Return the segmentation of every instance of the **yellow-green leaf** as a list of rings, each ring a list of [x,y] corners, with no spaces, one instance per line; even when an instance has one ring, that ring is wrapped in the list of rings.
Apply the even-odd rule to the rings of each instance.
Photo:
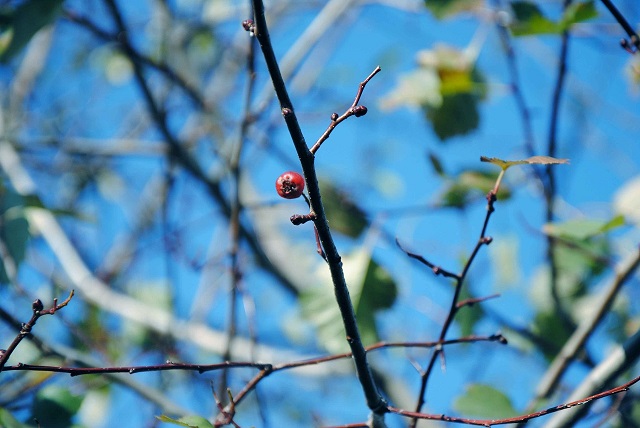
[[[504,160],[497,158],[492,158],[481,156],[480,160],[483,162],[493,163],[494,164],[505,170],[514,165],[529,164],[533,165],[536,164],[540,165],[561,164],[568,164],[570,159],[561,159],[548,156],[533,156],[523,160]]]

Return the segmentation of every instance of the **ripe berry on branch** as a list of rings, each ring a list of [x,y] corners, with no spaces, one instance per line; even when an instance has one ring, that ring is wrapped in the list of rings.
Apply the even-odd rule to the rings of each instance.
[[[304,178],[298,173],[293,171],[287,171],[280,175],[276,181],[275,185],[278,193],[281,197],[288,199],[294,199],[301,196],[305,186]]]

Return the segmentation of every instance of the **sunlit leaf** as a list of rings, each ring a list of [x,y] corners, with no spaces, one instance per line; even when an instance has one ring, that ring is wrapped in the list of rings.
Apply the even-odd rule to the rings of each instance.
[[[320,181],[322,199],[324,206],[326,215],[332,230],[353,238],[359,237],[369,224],[366,214],[351,198],[348,194],[339,189],[331,183],[326,181]]]
[[[574,24],[587,21],[598,16],[597,11],[593,0],[581,2],[575,2],[569,5],[558,22],[547,18],[537,5],[529,1],[517,1],[511,2],[511,7],[515,18],[510,27],[512,32],[516,36],[521,36],[545,34],[558,34],[568,29]]]
[[[478,128],[480,120],[478,104],[486,95],[485,79],[475,66],[475,56],[472,49],[459,49],[444,45],[438,45],[432,49],[419,52],[417,56],[419,69],[401,77],[397,87],[383,99],[381,106],[385,108],[395,108],[401,106],[421,107],[439,139],[443,141],[455,136],[468,134]]]
[[[472,384],[466,387],[465,393],[456,399],[454,406],[455,410],[460,413],[470,417],[487,418],[506,418],[518,415],[517,411],[514,407],[509,397],[499,390],[491,386],[483,384]]]
[[[613,204],[615,212],[624,216],[626,220],[638,225],[640,224],[640,176],[637,176],[625,183],[615,194]]]
[[[213,428],[213,426],[206,418],[199,416],[188,416],[177,419],[172,418],[165,415],[161,415],[156,417],[158,420],[180,426],[192,428]]]
[[[572,25],[590,20],[597,17],[598,13],[593,0],[582,2],[574,2],[567,7],[563,15],[560,25],[561,29],[565,30],[571,27]]]
[[[533,165],[568,164],[570,159],[560,159],[547,156],[533,156],[523,160],[504,160],[497,158],[492,158],[481,156],[480,159],[483,162],[493,163],[494,164],[505,170],[512,166],[516,165],[527,164]]]
[[[424,0],[425,5],[436,18],[440,19],[454,15],[464,11],[472,10],[481,8],[483,5],[483,1],[473,0]]]
[[[560,223],[545,224],[542,229],[547,235],[564,238],[571,238],[581,240],[587,239],[608,232],[625,224],[624,217],[619,215],[608,221],[591,219],[580,219],[567,221]]]
[[[344,272],[356,314],[358,325],[363,343],[370,344],[379,340],[375,319],[376,312],[392,307],[397,295],[397,287],[393,279],[386,270],[373,260],[369,252],[363,248],[343,257]],[[340,352],[348,350],[343,323],[335,298],[334,291],[328,274],[324,274],[326,282],[303,293],[299,299],[303,315],[313,323],[318,329],[318,342],[330,352]],[[323,265],[323,272],[327,271]]]
[[[515,19],[510,27],[512,32],[515,36],[520,36],[540,34],[554,34],[560,32],[559,27],[556,23],[546,18],[540,9],[537,5],[528,1],[514,1],[510,3]]]
[[[381,100],[380,105],[381,109],[394,109],[400,107],[440,106],[442,103],[442,96],[440,92],[440,80],[435,70],[431,69],[420,68],[411,72],[401,76],[396,87]]]

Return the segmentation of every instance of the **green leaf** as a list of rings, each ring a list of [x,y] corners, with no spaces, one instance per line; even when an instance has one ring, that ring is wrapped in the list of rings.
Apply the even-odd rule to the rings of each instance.
[[[0,238],[5,246],[12,261],[16,269],[24,259],[27,243],[30,237],[28,221],[24,215],[23,207],[24,199],[22,196],[7,188],[0,189],[0,204],[2,216],[0,223]],[[0,263],[0,282],[6,283],[10,281],[9,275],[7,271],[7,267],[4,263]]]
[[[565,324],[558,312],[552,309],[553,305],[550,302],[548,310],[537,312],[534,319],[532,330],[537,334],[544,338],[545,346],[539,346],[546,359],[550,361],[556,356],[558,352],[573,333],[565,327]]]
[[[21,51],[39,30],[54,21],[61,11],[61,6],[64,0],[29,0],[24,2],[14,10],[5,15],[0,26],[0,62],[7,62]]]
[[[590,0],[585,2],[574,2],[568,6],[563,15],[560,26],[563,31],[569,28],[576,23],[584,22],[592,19],[598,16],[598,14],[593,0]]]
[[[179,419],[174,419],[169,417],[165,415],[157,416],[156,417],[158,420],[180,426],[192,428],[213,428],[213,425],[205,418],[197,415],[193,416],[189,416],[183,417]]]
[[[364,248],[343,257],[344,270],[352,301],[355,310],[362,341],[365,345],[375,343],[379,340],[375,319],[376,312],[391,307],[397,297],[397,287],[393,279],[386,270],[373,260],[369,251]],[[303,315],[313,323],[318,329],[318,342],[328,350],[332,352],[343,352],[348,350],[343,323],[329,275],[324,266],[319,276],[326,280],[317,287],[312,288],[302,294],[299,299]]]
[[[332,230],[353,238],[360,236],[369,224],[365,211],[363,210],[350,198],[348,194],[342,191],[329,182],[321,181],[320,186],[321,193],[326,215]]]
[[[465,135],[476,129],[480,121],[478,106],[479,101],[485,98],[487,91],[484,76],[475,68],[476,49],[460,49],[438,44],[434,49],[420,51],[417,58],[419,69],[401,77],[400,82],[394,90],[384,98],[381,104],[382,108],[394,108],[400,106],[421,107],[439,139],[443,141],[454,136]]]
[[[437,107],[442,104],[442,96],[440,92],[440,80],[435,69],[422,67],[401,76],[398,83],[392,91],[382,98],[380,105],[381,109],[393,109],[404,106],[411,107],[432,106]]]
[[[425,5],[436,18],[440,19],[454,15],[464,11],[477,9],[483,6],[483,2],[476,0],[424,0]]]
[[[527,1],[515,1],[510,3],[516,20],[511,25],[511,30],[514,36],[523,36],[541,34],[556,34],[561,32],[560,26],[556,23],[546,18],[537,5]]]
[[[460,328],[460,334],[463,336],[467,336],[474,333],[475,324],[484,317],[484,312],[479,302],[475,304],[465,306],[458,311],[455,319]],[[460,297],[460,301],[475,297],[468,291],[469,284],[467,281],[461,290]]]
[[[608,221],[589,219],[583,219],[571,220],[560,223],[548,223],[543,226],[543,232],[550,236],[568,239],[585,240],[608,232],[624,225],[625,221],[623,216],[619,215]]]
[[[427,107],[425,112],[428,119],[431,123],[436,136],[442,141],[444,141],[455,136],[466,135],[475,130],[479,125],[480,119],[478,109],[478,100],[474,95],[467,93],[444,96],[442,105],[438,108]]]
[[[0,407],[0,426],[4,428],[32,428],[28,425],[24,424],[15,419],[13,415],[6,409]]]
[[[568,164],[570,159],[561,159],[548,156],[533,156],[523,160],[504,160],[497,158],[490,158],[483,156],[480,157],[481,162],[485,162],[492,163],[496,165],[505,170],[512,166],[516,165],[527,164],[533,165],[535,164],[539,165],[562,164]]]
[[[51,385],[40,390],[36,396],[32,405],[32,411],[33,417],[46,423],[47,428],[62,428],[72,426],[71,418],[78,412],[84,397],[72,394],[68,389],[55,385]]]
[[[515,18],[515,20],[511,26],[512,33],[516,36],[523,36],[541,34],[559,34],[568,29],[576,23],[585,22],[598,16],[598,14],[593,0],[581,2],[575,2],[568,6],[558,22],[549,19],[545,16],[537,5],[528,1],[513,1],[511,5]]]
[[[518,415],[517,411],[513,406],[509,397],[497,389],[491,386],[482,384],[472,384],[466,387],[465,393],[457,399],[454,404],[454,409],[458,412],[466,417],[473,417],[491,419],[512,417]]]
[[[447,185],[444,191],[439,197],[437,203],[439,206],[446,207],[463,208],[470,203],[485,196],[488,191],[492,189],[498,177],[499,173],[479,170],[467,170],[452,179]],[[497,196],[501,200],[505,200],[511,198],[511,190],[506,186],[501,186]]]

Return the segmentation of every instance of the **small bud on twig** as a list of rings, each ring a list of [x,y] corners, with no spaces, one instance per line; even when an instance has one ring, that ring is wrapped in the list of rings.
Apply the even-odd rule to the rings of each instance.
[[[32,307],[33,311],[35,312],[39,312],[43,310],[43,304],[41,300],[39,299],[37,299],[33,302]]]
[[[242,25],[245,30],[252,33],[254,32],[255,25],[253,20],[249,19],[242,21]]]
[[[355,106],[353,109],[353,114],[357,117],[361,117],[367,114],[368,110],[366,106],[360,105],[359,106]]]

